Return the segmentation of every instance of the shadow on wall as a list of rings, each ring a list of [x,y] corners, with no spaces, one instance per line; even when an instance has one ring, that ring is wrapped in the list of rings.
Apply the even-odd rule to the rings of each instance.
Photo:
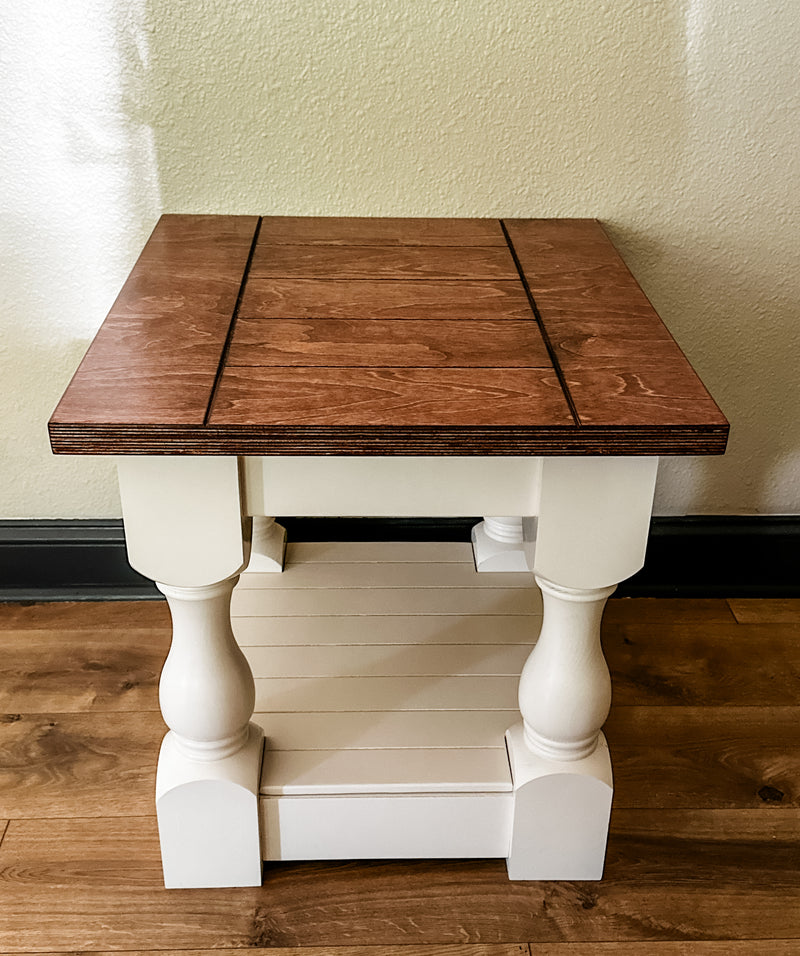
[[[116,493],[109,479],[110,464],[87,460],[54,459],[49,450],[45,424],[82,355],[111,304],[161,211],[160,184],[154,139],[147,118],[146,76],[149,65],[144,0],[120,5],[91,0],[78,10],[74,5],[21,5],[4,11],[5,104],[3,178],[9,185],[0,230],[4,235],[4,341],[0,349],[3,382],[0,516],[23,517],[117,514]],[[110,487],[98,494],[102,474]]]

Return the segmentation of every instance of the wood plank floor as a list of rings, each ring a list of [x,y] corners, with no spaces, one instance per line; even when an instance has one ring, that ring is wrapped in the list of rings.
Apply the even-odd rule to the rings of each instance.
[[[732,956],[800,954],[800,601],[611,600],[604,624],[604,642],[615,685],[615,701],[607,727],[617,786],[605,879],[599,883],[509,883],[503,861],[269,863],[259,889],[165,891],[161,885],[153,800],[156,755],[164,729],[157,707],[157,679],[169,642],[169,613],[162,602],[3,605],[0,615],[0,953],[184,953],[367,956]]]

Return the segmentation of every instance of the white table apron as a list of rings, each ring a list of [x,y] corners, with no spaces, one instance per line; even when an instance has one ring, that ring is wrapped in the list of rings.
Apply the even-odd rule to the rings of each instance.
[[[302,457],[124,456],[117,459],[127,546],[131,566],[156,582],[168,600],[173,620],[173,643],[161,676],[160,705],[168,728],[159,759],[156,797],[165,883],[169,887],[253,886],[261,883],[262,856],[271,859],[259,806],[263,729],[252,721],[255,693],[252,672],[234,637],[230,620],[230,595],[250,556],[253,515],[467,516],[521,516],[526,560],[542,593],[543,622],[538,641],[523,668],[519,686],[520,720],[506,730],[512,792],[468,800],[465,795],[308,796],[298,813],[286,812],[281,827],[308,827],[313,815],[322,858],[334,853],[347,857],[396,855],[398,829],[429,857],[463,855],[506,856],[510,879],[596,880],[602,876],[612,795],[611,763],[601,728],[610,708],[611,686],[599,639],[603,605],[616,586],[643,565],[657,466],[655,457]],[[275,526],[261,524],[267,539],[260,544],[268,565],[280,569],[283,538]],[[325,832],[332,834],[330,853],[324,851]]]

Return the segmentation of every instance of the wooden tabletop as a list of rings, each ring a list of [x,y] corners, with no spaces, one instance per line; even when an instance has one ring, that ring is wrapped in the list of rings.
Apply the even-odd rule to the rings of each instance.
[[[48,425],[54,452],[74,454],[406,454],[410,455],[529,454],[717,454],[725,451],[727,423],[596,220],[394,219],[163,215]]]

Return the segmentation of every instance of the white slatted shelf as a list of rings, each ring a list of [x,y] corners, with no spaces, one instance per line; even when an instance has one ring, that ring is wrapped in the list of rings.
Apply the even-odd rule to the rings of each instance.
[[[495,615],[416,615],[412,616],[362,615],[356,617],[319,615],[315,616],[235,616],[232,620],[234,632],[240,645],[245,648],[273,645],[304,645],[322,647],[341,645],[444,644],[465,645],[491,643],[495,645],[529,644],[538,632],[540,615],[505,615],[500,623]]]
[[[257,698],[255,720],[265,729],[266,749],[261,787],[266,859],[332,858],[358,854],[358,846],[370,846],[370,855],[395,855],[396,822],[426,820],[438,830],[455,815],[476,825],[459,824],[452,833],[474,833],[468,838],[439,839],[443,855],[504,853],[511,782],[503,732],[518,719],[517,692],[520,671],[534,643],[541,621],[541,598],[529,574],[477,574],[468,543],[328,542],[290,545],[284,574],[245,573],[233,596],[233,628],[254,672]],[[352,838],[331,835],[338,822],[355,830]],[[428,832],[418,847],[438,845]],[[321,812],[332,826],[315,822]],[[403,842],[404,856],[415,855]]]
[[[495,748],[507,729],[517,718],[516,709],[489,711],[393,711],[302,713],[257,713],[254,719],[262,725],[268,738],[268,749],[296,751],[307,750],[438,748]]]
[[[531,573],[487,572],[477,574],[473,566],[460,563],[416,563],[406,562],[378,563],[374,562],[322,563],[315,564],[288,564],[282,574],[270,572],[250,572],[242,575],[240,590],[259,589],[281,590],[299,588],[310,589],[411,588],[429,589],[434,588],[507,589],[512,588],[529,589],[534,585]]]
[[[518,676],[533,645],[517,644],[502,645],[484,644],[460,645],[452,644],[413,644],[313,646],[303,645],[246,647],[245,652],[254,674],[267,676],[277,674],[290,678],[324,677],[329,678],[354,677],[358,678],[452,676]]]
[[[262,776],[261,792],[266,795],[436,793],[486,793],[511,791],[511,785],[508,764],[504,748],[436,750],[434,760],[429,749],[404,749],[305,751],[266,751]]]
[[[232,616],[288,616],[343,615],[348,616],[371,615],[460,614],[513,615],[541,613],[540,599],[533,587],[529,590],[518,588],[375,588],[357,588],[261,589],[237,587],[233,595]]]
[[[519,677],[486,677],[451,676],[446,677],[305,678],[256,678],[256,710],[260,712],[307,712],[344,711],[363,712],[390,710],[506,710],[516,707]]]

